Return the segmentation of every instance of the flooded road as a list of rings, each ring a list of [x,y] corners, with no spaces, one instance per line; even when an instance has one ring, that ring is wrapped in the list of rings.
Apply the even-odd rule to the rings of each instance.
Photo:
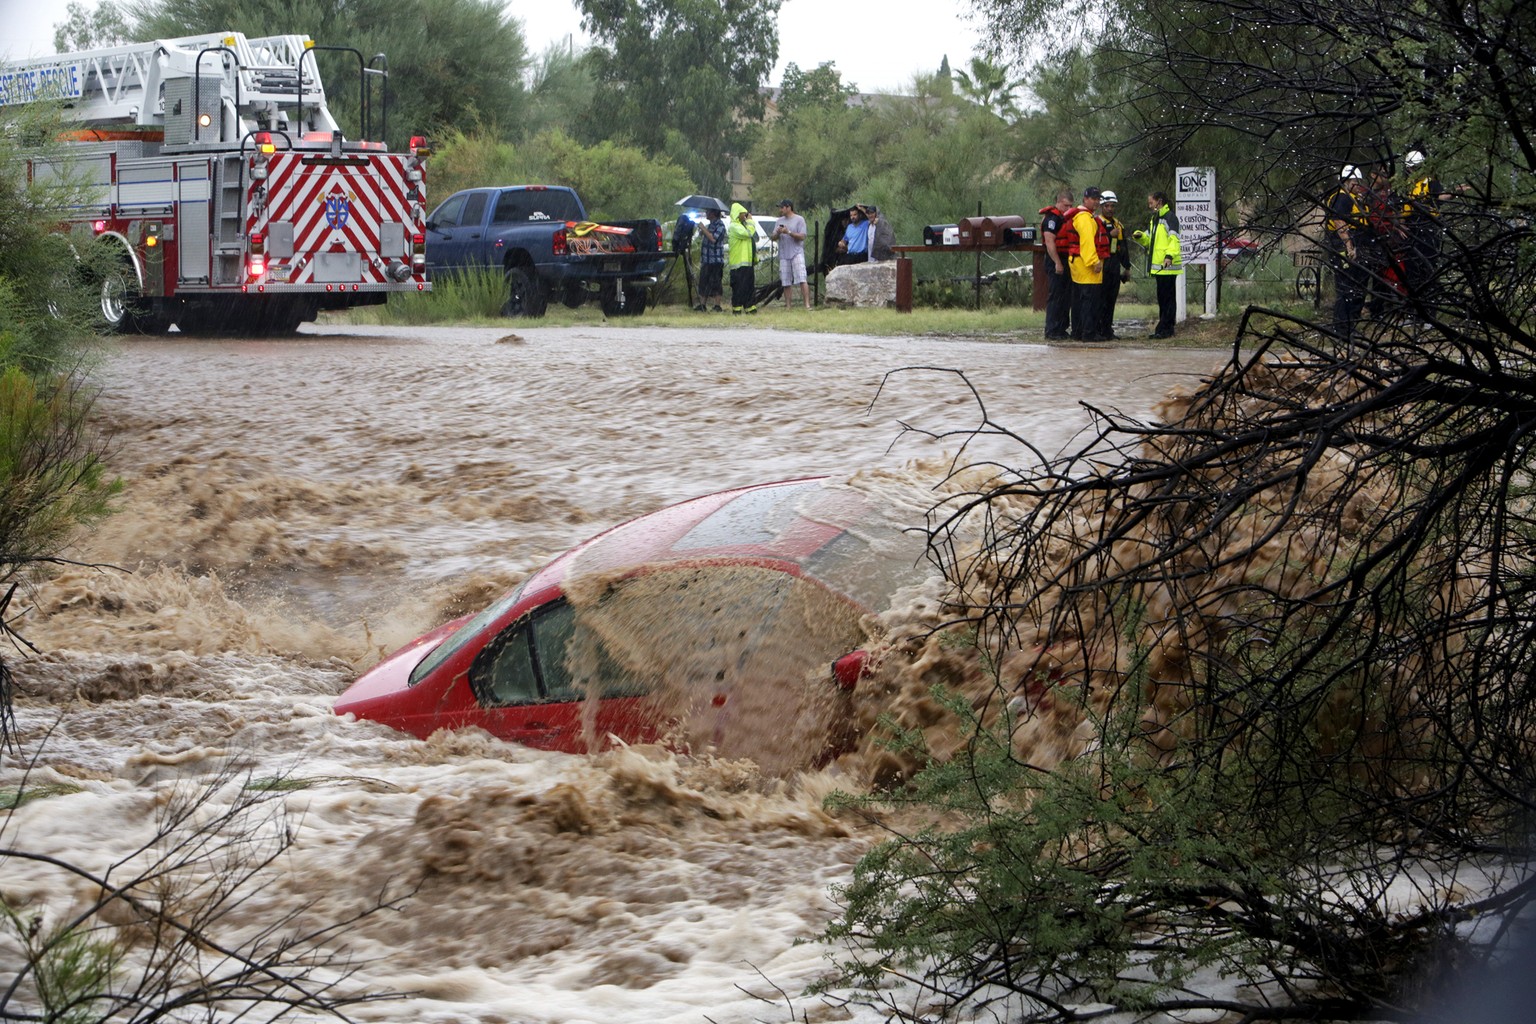
[[[99,872],[147,843],[174,787],[213,781],[216,808],[240,799],[222,773],[277,780],[291,842],[224,926],[251,935],[285,913],[305,927],[343,919],[387,891],[403,901],[324,940],[360,963],[348,990],[413,995],[353,1009],[356,1019],[403,1021],[651,1022],[788,1020],[828,1012],[802,989],[825,972],[824,949],[805,944],[832,912],[826,891],[876,836],[819,808],[827,791],[860,782],[827,772],[777,781],[746,763],[636,750],[584,758],[527,750],[472,731],[423,741],[332,715],[329,704],[360,671],[427,628],[485,604],[559,551],[617,522],[705,491],[820,473],[877,479],[917,512],[982,415],[963,370],[993,420],[1050,454],[1088,423],[1080,402],[1145,416],[1164,393],[1214,368],[1223,352],[1071,348],[989,342],[780,333],[774,330],[510,328],[321,328],[280,343],[169,338],[126,341],[102,367],[98,418],[113,434],[114,468],[127,485],[120,513],[85,536],[68,557],[109,568],[72,568],[25,599],[21,631],[42,652],[18,664],[20,750],[3,762],[5,787],[26,783],[58,794],[24,804],[6,822],[6,845],[61,854]],[[91,893],[42,864],[9,868],[2,892],[11,904],[61,914]],[[965,457],[1027,462],[1015,441],[979,439]]]

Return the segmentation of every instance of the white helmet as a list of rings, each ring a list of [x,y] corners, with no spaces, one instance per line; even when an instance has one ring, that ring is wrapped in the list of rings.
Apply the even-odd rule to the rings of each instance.
[[[1341,173],[1341,179],[1346,180],[1357,179],[1355,180],[1363,179],[1363,174],[1358,166],[1351,164],[1347,164],[1343,166]]]
[[[1415,150],[1411,150],[1406,153],[1404,159],[1405,166],[1411,170],[1416,168],[1424,162],[1424,155],[1421,151]]]

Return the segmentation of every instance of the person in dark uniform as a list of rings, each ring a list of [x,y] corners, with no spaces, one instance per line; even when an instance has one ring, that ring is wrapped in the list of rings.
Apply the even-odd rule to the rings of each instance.
[[[1351,342],[1362,312],[1369,279],[1366,263],[1369,259],[1368,226],[1365,222],[1365,207],[1362,201],[1365,185],[1360,167],[1346,164],[1341,173],[1341,184],[1328,200],[1324,239],[1335,281],[1335,301],[1333,309],[1333,326],[1345,343]]]
[[[1071,278],[1067,262],[1069,253],[1057,251],[1056,238],[1065,221],[1065,215],[1073,204],[1073,191],[1063,188],[1056,193],[1054,205],[1041,209],[1041,235],[1045,252],[1045,267],[1048,283],[1044,334],[1047,340],[1066,340],[1070,334]]]
[[[1414,150],[1407,153],[1404,160],[1407,171],[1414,179],[1402,204],[1401,217],[1406,234],[1408,251],[1405,286],[1409,296],[1424,301],[1432,301],[1434,297],[1436,272],[1443,244],[1443,231],[1440,219],[1442,202],[1455,197],[1436,177],[1421,175],[1424,153]]]
[[[1119,292],[1122,284],[1130,280],[1130,260],[1124,223],[1117,219],[1118,199],[1116,193],[1110,190],[1103,190],[1098,215],[1109,236],[1110,255],[1105,261],[1102,286],[1102,311],[1100,316],[1101,334],[1106,341],[1119,339],[1113,329],[1113,320]]]

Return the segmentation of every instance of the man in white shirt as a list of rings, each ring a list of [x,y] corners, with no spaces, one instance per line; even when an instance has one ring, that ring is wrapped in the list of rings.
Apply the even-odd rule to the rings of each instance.
[[[772,236],[778,245],[780,271],[786,309],[792,309],[792,287],[799,286],[805,309],[810,310],[811,306],[803,244],[807,234],[807,226],[803,217],[795,213],[792,201],[786,198],[778,203],[779,213]]]

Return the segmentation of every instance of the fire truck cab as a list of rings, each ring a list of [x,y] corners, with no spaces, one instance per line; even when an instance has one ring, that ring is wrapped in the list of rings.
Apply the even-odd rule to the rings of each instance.
[[[387,108],[373,103],[388,73],[381,54],[368,61],[351,47],[319,47],[302,34],[250,39],[232,32],[163,40],[10,62],[0,70],[0,105],[47,101],[60,104],[71,127],[65,139],[30,157],[33,184],[57,187],[73,196],[60,227],[79,244],[104,246],[111,258],[84,285],[99,294],[101,317],[112,331],[161,332],[176,324],[184,333],[287,334],[322,310],[383,303],[391,293],[430,290],[425,257],[425,141],[414,137],[405,153],[391,153],[381,139],[387,132]],[[334,50],[357,57],[362,139],[347,139],[328,109],[314,51]]]

